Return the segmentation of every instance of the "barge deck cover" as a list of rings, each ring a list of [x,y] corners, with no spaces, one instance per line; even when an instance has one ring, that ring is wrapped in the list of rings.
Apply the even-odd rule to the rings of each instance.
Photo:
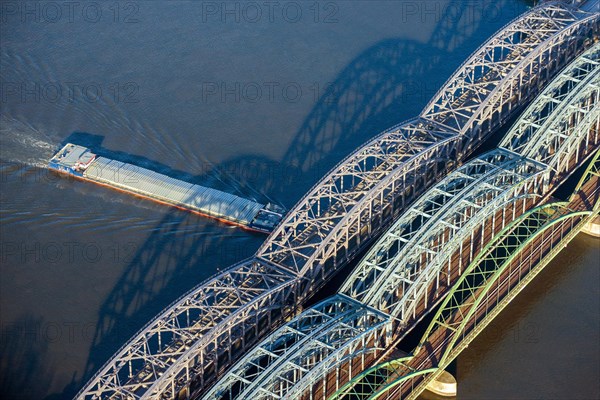
[[[169,203],[179,207],[240,225],[247,226],[252,229],[267,232],[273,229],[281,219],[285,210],[278,206],[270,203],[266,205],[234,195],[210,188],[176,179],[148,169],[109,158],[98,156],[85,147],[69,143],[52,157],[48,164],[49,168],[75,175],[116,188],[163,202]]]
[[[84,173],[85,177],[144,195],[167,201],[171,203],[202,212],[209,215],[233,220],[248,226],[265,205],[217,190],[175,179],[145,168],[102,157],[98,157]]]

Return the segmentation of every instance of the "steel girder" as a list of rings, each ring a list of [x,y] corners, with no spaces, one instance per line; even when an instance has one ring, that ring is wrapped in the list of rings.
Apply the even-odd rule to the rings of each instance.
[[[346,260],[349,242],[356,242],[355,248],[369,239],[379,226],[370,226],[393,208],[395,196],[388,194],[406,181],[405,173],[418,174],[424,171],[429,172],[431,177],[413,190],[430,185],[434,174],[446,169],[432,162],[429,168],[423,168],[424,159],[414,160],[415,156],[445,139],[459,139],[435,155],[460,161],[480,142],[481,138],[500,123],[542,84],[542,75],[548,75],[568,58],[587,36],[593,36],[592,32],[598,29],[598,16],[574,12],[572,8],[559,4],[547,4],[531,11],[507,26],[475,52],[448,81],[417,120],[392,128],[364,146],[341,163],[309,192],[286,217],[258,252],[258,256],[307,275],[316,276],[326,263],[330,262],[323,274],[327,275],[336,269],[337,264]],[[390,212],[397,213],[400,206]]]
[[[437,290],[442,276],[457,251],[462,253],[465,240],[470,237],[470,242],[478,240],[476,227],[484,227],[488,224],[504,224],[503,219],[497,222],[494,215],[489,219],[493,212],[504,209],[512,215],[524,212],[514,208],[514,203],[527,197],[534,198],[542,196],[545,178],[545,167],[500,149],[491,152],[478,159],[474,160],[450,175],[420,198],[418,202],[403,215],[367,255],[344,284],[342,291],[349,295],[354,294],[356,288],[362,288],[359,298],[362,302],[387,313],[404,322],[415,316],[417,305],[422,302],[428,290]],[[466,173],[472,173],[486,159],[492,162],[487,171],[468,180]],[[449,185],[454,185],[462,180],[468,181],[463,190],[451,195],[444,189]],[[430,204],[440,205],[437,210],[431,208]],[[378,276],[371,277],[374,271],[379,271]],[[430,289],[435,281],[437,286]],[[446,279],[451,278],[446,272]]]
[[[554,3],[538,9],[525,18],[521,18],[515,23],[510,24],[502,29],[502,34],[496,36],[478,50],[447,82],[426,107],[423,115],[455,131],[464,132],[475,124],[481,124],[502,106],[502,95],[514,96],[518,91],[502,92],[502,88],[497,84],[506,79],[510,80],[520,75],[519,85],[529,86],[526,82],[521,81],[523,70],[511,68],[519,63],[523,54],[532,51],[538,43],[546,40],[570,24],[573,19],[577,19],[573,9],[565,9],[564,4]],[[489,109],[477,115],[482,105]]]
[[[398,382],[399,377],[407,379],[434,372],[436,369],[417,371],[413,374],[406,375],[406,367],[404,363],[412,358],[410,356],[402,358],[391,360],[374,366],[366,370],[344,385],[338,391],[328,398],[328,400],[352,400],[375,399],[381,394],[381,388],[386,387],[391,383]]]
[[[205,384],[205,377],[217,375],[270,328],[270,324],[276,325],[321,284],[344,262],[387,225],[396,214],[457,161],[461,160],[492,130],[505,120],[530,97],[545,80],[569,58],[587,46],[586,38],[597,35],[599,17],[583,14],[568,7],[552,3],[535,8],[503,29],[472,56],[455,75],[457,79],[463,79],[479,93],[476,103],[484,92],[477,87],[489,85],[491,100],[482,102],[479,107],[465,105],[464,94],[454,102],[445,97],[440,107],[460,106],[461,115],[468,108],[473,110],[471,120],[480,122],[488,115],[486,123],[477,126],[463,125],[460,130],[450,129],[457,114],[444,118],[424,115],[385,132],[344,160],[303,198],[268,239],[253,259],[239,264],[187,293],[147,325],[109,361],[78,394],[77,398],[170,398],[196,391]],[[482,75],[463,74],[468,68],[480,65],[487,55],[503,53],[503,58],[491,60]],[[205,299],[223,300],[225,305],[213,307],[211,301]],[[261,282],[271,282],[271,277],[275,278],[266,290]],[[511,47],[511,51],[492,50]]]
[[[413,399],[424,390],[428,382],[437,376],[489,323],[549,262],[580,230],[588,219],[594,215],[592,210],[573,212],[565,203],[553,203],[530,210],[507,226],[500,234],[491,241],[468,267],[445,298],[419,344],[410,356],[377,365],[356,376],[329,399]],[[510,269],[516,259],[521,264],[528,263],[527,275],[511,286],[509,277],[521,274],[521,269]],[[550,248],[544,252],[532,251],[526,255],[523,251],[541,236],[543,245]],[[502,285],[507,285],[506,292],[492,304],[490,310],[485,302],[491,294],[494,298]],[[374,383],[373,374],[388,370],[384,378]],[[555,238],[555,232],[560,232],[560,237]],[[393,370],[387,367],[393,363]],[[596,203],[596,212],[600,203]]]
[[[507,150],[495,150],[469,162],[426,193],[415,206],[407,211],[408,227],[416,223],[420,226],[414,235],[422,241],[406,245],[414,263],[424,262],[423,266],[415,271],[429,267],[438,275],[447,262],[433,263],[436,254],[445,260],[455,252],[459,244],[475,230],[474,226],[490,223],[504,224],[488,217],[499,208],[509,210],[511,216],[505,218],[512,219],[513,212],[522,213],[513,206],[525,198],[536,198],[544,180],[544,166],[527,160]],[[247,389],[240,381],[247,379],[241,371],[247,371],[275,338],[286,332],[290,323],[280,329],[263,341],[221,379],[213,389],[206,394],[205,399],[254,399],[262,394],[269,398],[290,398],[299,397],[337,366],[361,356],[357,351],[359,343],[364,351],[379,354],[377,350],[390,345],[396,316],[378,311],[374,306],[380,303],[369,304],[363,295],[360,303],[353,299],[357,308],[381,317],[377,328],[372,330],[370,340],[364,340],[366,331],[354,337],[345,336],[331,348],[326,347],[327,342],[322,340],[318,346],[319,356],[313,357],[315,349],[303,342],[294,343],[293,348],[282,353],[279,358],[266,361],[261,370],[252,370],[251,388]],[[338,316],[320,325],[318,332],[328,334],[345,328],[341,321],[346,315],[341,312]],[[387,276],[372,287],[384,286],[394,293],[392,277]],[[301,370],[296,359],[307,360],[299,355],[311,354],[310,365]],[[432,237],[445,239],[453,238],[431,250]],[[309,318],[314,311],[307,309],[294,321]],[[280,376],[293,373],[282,385]],[[445,205],[438,201],[440,195],[448,199]],[[350,299],[345,294],[338,294],[332,301],[337,298]],[[455,228],[451,234],[442,234],[441,231]],[[434,223],[417,223],[423,220]]]
[[[579,182],[578,183],[574,192],[578,192],[589,180],[596,178],[600,179],[600,150],[597,150],[594,155],[591,161]]]
[[[237,397],[257,399],[275,399],[282,398],[288,390],[337,349],[354,341],[356,347],[378,341],[382,335],[391,334],[386,330],[388,319],[384,314],[369,308],[343,295],[336,295],[307,310],[291,321],[270,335],[236,364],[218,384],[205,394],[204,399],[229,399]]]
[[[547,164],[558,175],[569,169],[568,161],[579,152],[581,146],[587,148],[600,144],[600,44],[596,44],[564,69],[534,101],[520,117],[499,145],[531,159]]]
[[[448,355],[465,330],[466,325],[481,302],[486,297],[494,282],[500,277],[503,270],[518,258],[519,253],[539,235],[548,229],[568,218],[590,215],[592,210],[572,213],[565,203],[544,206],[534,209],[512,223],[509,228],[493,239],[469,266],[444,299],[414,353],[415,356],[423,351],[431,351],[426,346],[434,332],[439,329],[448,330],[448,336],[444,340],[444,350],[438,359],[440,363],[445,363]]]
[[[542,195],[546,175],[541,168],[534,171],[502,171],[488,181],[484,182],[461,200],[460,204],[441,219],[452,225],[448,230],[437,230],[438,238],[443,244],[438,247],[424,245],[419,249],[411,249],[395,265],[396,273],[384,283],[384,287],[373,292],[386,296],[382,301],[375,296],[368,299],[369,303],[374,302],[398,319],[401,326],[406,326],[412,318],[417,318],[417,308],[422,301],[428,306],[427,299],[430,290],[435,292],[451,283],[453,253],[462,254],[468,246],[468,259],[472,259],[478,251],[477,244],[484,241],[484,237],[478,235],[478,231],[484,232],[491,225],[492,233],[496,226],[503,226],[509,218],[513,218],[526,210],[529,204],[537,202]],[[495,212],[502,209],[502,214],[498,219]],[[405,285],[403,275],[412,283]],[[400,287],[393,287],[396,283]]]
[[[288,387],[284,397],[287,399],[297,399],[307,395],[311,398],[322,398],[329,389],[328,384],[338,385],[340,377],[344,375],[351,376],[355,373],[364,369],[388,350],[383,343],[391,334],[392,327],[390,318],[386,316],[385,326],[384,324],[376,330],[371,331],[368,336],[364,334],[351,339],[331,353],[322,361],[316,364],[300,379]],[[327,382],[321,378],[333,373],[337,374],[335,382]],[[320,385],[314,384],[320,381]]]
[[[519,156],[511,152],[499,150],[489,152],[471,161],[450,174],[423,195],[411,206],[401,216],[368,252],[341,287],[340,292],[365,303],[374,298],[382,299],[381,286],[393,275],[399,273],[393,269],[402,255],[402,250],[414,247],[423,249],[424,245],[440,234],[431,230],[442,230],[459,226],[443,219],[459,204],[475,205],[466,196],[488,179],[502,170],[510,170],[518,162],[522,162]],[[402,274],[396,277],[408,284],[413,283]],[[437,248],[444,243],[436,244]]]
[[[585,84],[598,70],[600,62],[600,45],[596,44],[563,69],[531,104],[513,125],[509,132],[503,138],[499,145],[512,151],[521,154],[531,142],[531,137],[549,125],[553,119],[553,112],[560,107],[564,109],[575,88],[585,86]]]
[[[385,210],[389,212],[395,203],[392,199],[411,197],[435,179],[435,174],[444,172],[457,141],[456,135],[422,118],[417,118],[392,129],[353,154],[317,185],[286,217],[257,253],[260,257],[287,268],[303,276],[315,276],[319,267],[314,263],[317,255],[330,250],[325,244],[333,240],[345,248],[351,236],[355,238],[358,233],[364,234],[367,227],[370,234],[372,225],[377,226],[371,219],[380,220]],[[332,236],[341,234],[340,225],[347,227],[349,217],[355,218],[352,228],[341,233],[344,239]],[[417,181],[413,175],[417,170],[422,178]],[[411,188],[410,193],[404,193],[406,188]],[[337,263],[347,258],[343,255]],[[400,208],[403,204],[395,204]],[[320,262],[325,262],[321,256]]]

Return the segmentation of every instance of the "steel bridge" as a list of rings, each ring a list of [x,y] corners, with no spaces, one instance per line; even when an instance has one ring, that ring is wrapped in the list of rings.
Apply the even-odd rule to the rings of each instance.
[[[600,212],[600,151],[597,151],[594,159],[568,202],[550,202],[532,209],[510,223],[495,236],[469,265],[447,294],[420,342],[410,355],[385,361],[361,372],[336,391],[329,399],[415,399],[443,370],[516,296],[577,234],[582,228]]]
[[[356,375],[377,360],[387,357],[390,349],[441,299],[448,303],[457,284],[465,280],[486,250],[507,232],[516,235],[513,230],[507,230],[546,201],[554,189],[600,145],[600,44],[597,44],[565,68],[533,102],[505,137],[500,147],[470,161],[433,186],[402,214],[369,251],[342,286],[339,294],[302,313],[295,320],[276,331],[251,351],[205,395],[204,399],[231,399],[324,398],[339,390],[337,397],[359,398],[356,393],[368,393],[362,382],[379,382],[375,375],[393,368],[398,369],[399,362],[383,363],[383,367]],[[346,303],[351,311],[335,315],[325,324],[310,317],[313,312]],[[569,211],[579,208],[582,216],[590,214],[598,193],[588,190],[588,204],[584,207],[574,203],[565,208]],[[556,146],[521,146],[522,142],[538,144],[557,137],[561,137]],[[287,337],[287,328],[300,323],[304,330],[294,337]]]
[[[90,381],[77,398],[191,398],[214,386],[205,398],[255,397],[268,398],[325,397],[333,384],[336,390],[385,354],[392,343],[402,337],[433,303],[439,302],[493,236],[548,197],[554,188],[591,154],[591,149],[598,146],[598,115],[597,46],[588,51],[599,34],[600,16],[558,1],[535,7],[500,30],[465,61],[416,118],[385,131],[347,157],[308,192],[289,213],[252,258],[230,267],[181,297],[135,335]],[[385,231],[336,296],[299,314],[301,307],[328,279]],[[526,111],[530,124],[521,117],[499,148],[459,167],[488,136],[517,113],[549,82],[553,81]],[[562,68],[587,51],[566,69]],[[551,146],[529,146],[548,142]]]

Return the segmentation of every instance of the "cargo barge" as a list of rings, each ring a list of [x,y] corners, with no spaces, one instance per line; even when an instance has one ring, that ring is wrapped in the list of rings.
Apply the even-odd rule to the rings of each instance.
[[[179,180],[138,166],[99,156],[91,152],[89,148],[68,143],[50,159],[48,165],[49,169],[97,183],[165,204],[170,205],[230,224],[254,231],[269,233],[279,222],[285,213],[284,209],[271,203],[263,204],[234,195],[217,190]]]

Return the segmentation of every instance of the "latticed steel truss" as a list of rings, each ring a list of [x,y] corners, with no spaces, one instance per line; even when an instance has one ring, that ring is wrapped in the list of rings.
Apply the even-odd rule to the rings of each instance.
[[[361,262],[341,290],[352,296],[353,288],[361,287],[363,292],[359,297],[361,301],[392,316],[405,322],[416,315],[417,305],[423,302],[433,283],[441,284],[440,279],[450,280],[453,256],[456,252],[463,254],[466,240],[471,249],[469,259],[477,249],[473,245],[478,239],[478,227],[484,229],[486,224],[501,226],[507,217],[506,212],[511,216],[518,215],[526,210],[517,208],[515,204],[527,197],[536,198],[543,194],[544,183],[543,166],[529,161],[504,150],[495,150],[459,169],[429,191],[397,221]],[[451,195],[447,188],[458,187],[463,189]],[[505,210],[496,221],[496,210]]]
[[[494,180],[502,180],[503,174],[513,174],[512,170],[522,170],[526,174],[543,169],[543,166],[527,162],[515,154],[507,151],[497,150],[485,154],[473,160],[449,175],[423,195],[409,208],[404,213],[374,246],[369,251],[342,286],[340,291],[360,301],[367,303],[375,300],[374,307],[380,301],[387,303],[382,296],[385,286],[396,288],[413,282],[406,273],[394,270],[395,266],[402,264],[403,268],[414,269],[414,265],[409,262],[400,263],[399,260],[406,255],[403,251],[413,251],[430,254],[440,249],[447,239],[436,240],[446,229],[452,229],[455,233],[465,221],[474,215],[476,211],[464,212],[465,208],[481,209],[482,202],[489,201],[494,196],[485,196]],[[396,275],[397,280],[393,282],[387,281]],[[477,199],[481,196],[485,197],[477,203]],[[435,243],[432,249],[428,243]],[[504,182],[509,183],[505,176]]]
[[[515,152],[548,165],[559,176],[570,168],[569,161],[580,152],[580,147],[591,148],[600,144],[600,44],[596,44],[563,70],[535,100],[520,117],[499,145]]]
[[[418,235],[426,233],[426,227],[434,225],[437,221],[434,217],[440,212],[449,209],[460,196],[482,180],[492,172],[497,171],[501,168],[503,162],[494,163],[494,159],[498,159],[502,155],[506,164],[514,162],[517,157],[511,153],[506,152],[502,153],[489,153],[484,156],[474,160],[452,173],[432,188],[430,192],[420,197],[400,218],[369,251],[342,286],[340,291],[362,302],[369,290],[374,288],[378,282],[382,282],[386,279],[390,272],[389,266],[401,249],[414,242],[418,239]]]
[[[293,386],[307,375],[313,367],[320,363],[342,346],[348,346],[352,343],[354,348],[371,347],[385,335],[388,317],[343,295],[336,295],[307,310],[269,336],[249,353],[214,387],[203,397],[207,399],[230,399],[235,397],[257,399],[268,399],[281,398]]]
[[[472,55],[450,79],[418,118],[388,130],[363,146],[332,170],[289,213],[253,258],[232,267],[189,292],[149,323],[102,368],[79,394],[78,398],[162,398],[185,397],[202,389],[207,382],[220,374],[261,337],[294,311],[295,307],[321,286],[337,269],[391,223],[393,217],[476,147],[491,132],[523,105],[549,77],[573,56],[585,49],[598,31],[599,18],[558,3],[547,3],[530,11],[506,26]]]
[[[484,249],[468,267],[445,298],[419,344],[410,356],[376,365],[359,374],[332,395],[329,399],[413,399],[425,389],[426,385],[446,367],[489,323],[564,247],[598,211],[600,202],[596,203],[593,210],[581,211],[572,211],[566,203],[553,203],[530,210],[507,226],[495,239],[488,243]],[[525,253],[525,250],[534,243],[539,245]],[[497,299],[489,303],[490,297]]]
[[[439,283],[439,277],[447,264],[450,269],[454,254],[464,252],[461,246],[465,243],[474,244],[474,232],[481,232],[485,223],[498,226],[491,231],[500,230],[495,239],[481,244],[486,246],[483,251],[471,249],[470,257],[462,258],[471,266],[479,260],[487,249],[492,249],[504,235],[525,219],[540,222],[542,216],[551,217],[546,211],[557,209],[545,207],[540,211],[526,213],[524,218],[518,216],[527,209],[517,210],[514,206],[520,200],[528,196],[539,198],[550,190],[547,184],[550,171],[548,166],[525,158],[505,149],[497,149],[474,159],[449,175],[426,193],[404,213],[373,247],[339,291],[352,297],[375,312],[377,308],[388,317],[383,325],[388,333],[393,321],[399,319],[404,322],[414,315],[417,303],[426,297],[426,290]],[[338,365],[351,359],[356,349],[347,345],[355,342],[348,340],[334,349],[327,348],[328,357],[312,364],[301,373],[295,371],[294,378],[286,380],[286,385],[274,385],[281,390],[275,394],[270,388],[268,398],[297,397],[306,393],[307,389],[326,376]],[[224,399],[257,397],[258,394],[231,390],[239,375],[228,374],[206,398],[213,398],[218,392]],[[255,382],[268,381],[270,375],[279,376],[281,367],[267,362],[263,374],[254,375]],[[363,352],[380,353],[379,347],[389,347],[391,335],[380,333],[379,337],[387,340],[363,348]],[[575,192],[579,191],[586,180],[598,173],[598,153]],[[367,372],[367,376],[390,373],[390,364],[385,364],[382,370],[376,368]],[[374,381],[362,382],[357,391],[363,393]],[[280,354],[284,360],[294,359],[294,352]],[[242,361],[234,370],[249,368]],[[395,307],[388,306],[393,295],[397,303]],[[583,124],[581,120],[567,119],[568,123]],[[410,308],[412,312],[402,313],[401,305]],[[530,137],[536,141],[538,135],[544,135],[543,130]],[[555,158],[564,152],[558,147]],[[324,331],[329,331],[333,326],[323,326]],[[582,142],[587,137],[577,137]],[[560,209],[569,210],[561,204]],[[434,372],[432,367],[426,373]],[[459,276],[463,269],[459,266]]]
[[[600,150],[597,150],[594,154],[589,166],[587,168],[575,189],[575,193],[581,190],[584,185],[591,180],[595,178],[600,179]]]

